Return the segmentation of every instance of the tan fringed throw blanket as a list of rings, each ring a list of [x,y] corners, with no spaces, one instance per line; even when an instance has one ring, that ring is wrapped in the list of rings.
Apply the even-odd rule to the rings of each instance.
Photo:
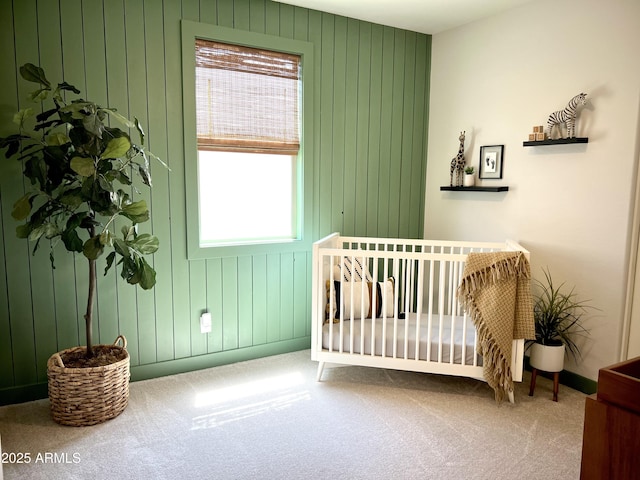
[[[501,402],[504,398],[505,393],[514,391],[511,371],[512,339],[535,339],[535,332],[532,297],[530,287],[530,267],[528,261],[522,252],[490,252],[488,253],[468,253],[462,280],[458,290],[458,298],[465,310],[471,317],[478,332],[479,350],[483,357],[483,374],[485,379],[495,392],[496,401]]]

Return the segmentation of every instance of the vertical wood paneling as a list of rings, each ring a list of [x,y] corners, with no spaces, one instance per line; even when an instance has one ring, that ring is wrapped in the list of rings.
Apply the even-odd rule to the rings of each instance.
[[[382,65],[381,108],[379,147],[380,151],[379,179],[377,195],[378,215],[378,234],[384,237],[390,236],[389,205],[391,200],[390,181],[391,172],[392,140],[391,134],[393,125],[394,101],[393,79],[394,73],[394,30],[389,27],[383,27]]]
[[[55,295],[53,281],[53,273],[48,258],[50,251],[49,241],[42,241],[40,250],[32,260],[31,266],[32,290],[37,293],[38,302],[33,302],[34,328],[36,350],[37,372],[37,379],[40,383],[46,380],[46,363],[49,356],[57,350],[56,333],[57,335],[55,312]],[[39,27],[37,31],[38,41],[38,56],[30,60],[33,63],[40,63],[47,66],[46,72],[49,79],[54,81],[60,78],[59,73],[61,69],[61,57],[60,42],[55,40],[60,38],[59,21],[54,23],[58,16],[57,8],[39,2],[37,9],[38,24],[46,18],[47,23],[53,21],[53,25],[49,24],[44,28]],[[30,104],[38,112],[41,106],[35,104]],[[46,108],[53,106],[51,101],[46,103]],[[36,84],[31,84],[30,89],[36,89]]]
[[[147,88],[146,41],[144,28],[140,28],[145,23],[145,3],[137,0],[126,0],[125,7],[125,29],[127,41],[127,84],[129,99],[128,108],[130,117],[137,117],[143,125],[148,126],[148,112],[149,100]],[[144,292],[140,289],[135,288],[136,301],[135,310],[136,314],[135,323],[132,328],[128,329],[136,343],[140,365],[156,362],[156,346],[155,311],[149,300],[153,300],[153,292]],[[134,185],[141,193],[135,196],[137,200],[144,199],[152,208],[148,188],[135,178]],[[139,225],[141,231],[149,231],[151,227],[148,223]]]
[[[31,277],[31,263],[37,260],[29,255],[34,244],[27,245],[25,241],[15,238],[15,223],[13,221],[12,236],[5,239],[9,253],[7,257],[7,276],[9,284],[9,299],[15,299],[10,305],[12,344],[14,354],[15,380],[17,384],[28,384],[37,382],[37,367],[36,348],[34,340],[35,331],[33,307],[34,294],[38,291],[33,289],[33,281]],[[16,42],[16,59],[19,66],[38,58],[37,31],[37,18],[35,1],[24,1],[14,6],[14,24],[16,32],[26,32],[29,36],[27,42]],[[19,180],[3,184],[2,196],[9,202],[5,210],[6,217],[10,219],[11,205],[24,194],[25,189],[22,178],[13,176]],[[17,87],[18,108],[25,108],[33,106],[26,99],[35,84],[27,85],[22,80]],[[19,162],[13,162],[11,174],[21,170]],[[45,292],[45,305],[47,298],[47,292]]]
[[[280,19],[279,15],[281,4],[277,2],[271,2],[267,1],[265,5],[265,33],[269,35],[273,35],[275,36],[279,35],[280,25]]]
[[[109,105],[107,89],[107,75],[105,37],[105,27],[102,2],[84,0],[82,6],[83,41],[85,61],[86,90],[81,93],[100,105]],[[102,273],[104,259],[100,258],[97,263],[97,292],[93,320],[93,338],[95,343],[112,343],[118,335],[117,304],[111,300],[115,297],[116,288],[113,274],[105,278]],[[87,260],[79,255],[84,262],[85,266],[83,271],[85,275],[81,277],[86,281],[88,268]],[[80,297],[85,304],[87,293],[86,289],[84,295]],[[106,223],[107,218],[98,218],[102,223]],[[82,335],[86,335],[84,329]]]
[[[308,20],[308,10],[300,7],[295,7],[294,12],[294,38],[297,40],[308,41],[308,31],[309,27]]]
[[[305,160],[305,168],[312,168],[312,205],[305,206],[306,221],[311,222],[314,239],[338,229],[347,234],[379,236],[393,235],[420,236],[422,229],[430,42],[430,37],[265,0],[67,0],[60,2],[21,0],[0,5],[0,36],[5,46],[13,47],[15,25],[15,52],[0,59],[0,104],[22,106],[30,87],[17,78],[16,65],[39,61],[53,81],[64,80],[77,86],[86,96],[145,124],[150,149],[168,162],[171,171],[152,163],[153,189],[135,184],[152,209],[152,221],[140,227],[160,237],[160,250],[152,259],[159,276],[156,288],[149,292],[124,284],[115,268],[104,278],[100,268],[96,331],[101,341],[111,342],[119,332],[127,336],[133,367],[309,337],[311,252],[296,252],[192,261],[186,260],[185,171],[183,136],[180,18],[312,42],[314,46],[314,72],[313,125],[313,158]],[[83,320],[86,298],[86,260],[82,255],[71,256],[59,248],[55,270],[50,270],[47,247],[31,258],[27,243],[15,237],[15,223],[10,215],[13,202],[23,194],[19,162],[0,162],[0,261],[4,267],[0,281],[0,388],[19,387],[44,380],[44,362],[52,350],[85,343]],[[199,316],[207,308],[213,317],[212,333],[200,334]],[[10,133],[11,127],[2,123],[0,134]]]
[[[323,197],[321,190],[323,177],[321,173],[324,164],[321,154],[322,98],[323,87],[321,82],[316,82],[316,87],[314,90],[313,107],[315,122],[314,128],[313,163],[313,180],[314,178],[312,199],[314,216],[313,214],[311,219],[307,218],[306,221],[312,221],[312,230],[314,239],[320,238],[325,231],[322,228],[321,216],[324,209],[319,207],[322,203]],[[317,11],[310,11],[308,21],[308,39],[314,46],[314,63],[313,67],[316,78],[321,78],[322,74],[322,60],[323,60],[321,47],[322,43],[322,14]]]
[[[332,162],[331,191],[331,231],[344,231],[344,208],[345,204],[344,193],[345,147],[345,107],[346,95],[345,91],[346,73],[346,29],[347,23],[345,17],[335,17],[333,26],[334,32],[333,55],[333,77],[331,81],[333,88],[332,134],[332,149],[329,153]],[[335,175],[339,171],[342,175]]]
[[[217,3],[217,24],[224,27],[233,28],[234,22],[234,2],[222,0]],[[200,2],[201,6],[204,2],[201,0]]]
[[[85,322],[83,317],[86,312],[88,268],[87,260],[81,255],[75,255],[70,259],[59,258],[67,254],[61,252],[56,255],[57,262],[71,262],[73,266],[68,268],[75,272],[75,277],[65,277],[65,271],[58,268],[54,271],[54,281],[58,289],[62,283],[69,282],[70,278],[75,278],[75,285],[69,285],[69,288],[74,290],[75,302],[68,304],[75,307],[75,314],[67,317],[65,312],[58,311],[59,337],[58,348],[62,349],[85,342]],[[78,88],[83,95],[86,91],[86,85],[83,35],[81,27],[83,21],[82,12],[82,4],[80,0],[72,0],[60,4],[61,43],[64,74],[64,80]],[[69,299],[62,297],[56,305]],[[75,337],[75,343],[61,343],[68,340],[72,341]],[[132,355],[132,365],[134,360]]]
[[[267,302],[267,316],[266,320],[267,330],[267,343],[275,342],[280,340],[280,294],[281,290],[280,277],[280,254],[268,254],[266,260],[266,264],[267,268],[266,272]]]
[[[198,261],[190,262],[190,275],[189,286],[190,312],[189,321],[191,337],[191,347],[190,356],[201,355],[208,352],[207,337],[201,333],[199,320],[201,315],[207,307],[207,284],[206,280],[209,260],[200,260]],[[222,313],[218,320],[222,323],[223,319]]]
[[[129,113],[127,109],[128,99],[126,87],[127,78],[126,67],[126,43],[124,15],[124,5],[122,1],[104,3],[105,51],[107,91],[107,105],[112,108],[116,108],[118,112],[128,118]],[[107,283],[112,286],[111,291],[113,296],[107,295],[100,289],[100,293],[107,301],[101,303],[113,306],[113,312],[100,311],[103,319],[101,327],[102,341],[110,343],[114,341],[117,336],[123,332],[120,317],[122,312],[120,300],[120,295],[128,291],[130,294],[134,294],[133,289],[125,289],[125,285],[118,285],[120,279],[116,268],[112,268],[107,276],[103,276],[103,271],[99,268],[98,277],[104,277],[103,283]],[[119,232],[125,221],[115,220],[115,231]],[[124,127],[114,120],[112,126]],[[110,301],[112,297],[118,298],[117,302]]]
[[[294,302],[293,296],[294,284],[294,264],[293,266],[294,257],[294,253],[280,254],[280,283],[281,287],[280,294],[280,340],[285,340],[292,339],[294,335],[293,328],[294,312],[293,308]]]
[[[4,269],[0,269],[0,389],[12,387],[15,383],[13,342],[11,326],[11,303],[9,277],[10,259],[14,254],[10,245],[16,244],[15,231],[15,223],[10,215],[12,203],[16,200],[7,196],[12,184],[17,184],[16,179],[20,173],[20,164],[16,161],[11,161],[4,159],[0,163],[0,261]],[[16,67],[13,56],[4,54],[0,71],[0,85],[4,86],[0,91],[0,104],[13,110],[17,109]],[[0,44],[10,51],[14,50],[13,10],[11,4],[7,4],[0,17]],[[16,125],[3,120],[0,124],[0,135],[4,136],[15,133]],[[19,297],[15,297],[15,301],[19,301]],[[23,279],[27,278],[26,274]]]
[[[194,4],[194,6],[190,9],[194,11],[199,8],[199,16],[188,15],[190,16],[186,17],[191,20],[198,20],[204,23],[217,24],[218,20],[217,15],[218,4],[217,0],[205,1],[190,0],[189,4]]]
[[[424,197],[426,178],[426,161],[427,141],[426,128],[428,124],[428,110],[431,41],[431,37],[420,35],[417,40],[415,61],[416,65],[415,105],[413,121],[412,168],[411,199],[409,221],[411,227],[410,234],[411,238],[420,238],[423,231],[424,205]]]
[[[253,277],[252,281],[253,289],[252,303],[253,311],[253,345],[261,345],[267,343],[267,284],[267,262],[266,255],[257,255],[253,257],[252,267]]]
[[[333,210],[334,212],[332,185],[333,171],[333,137],[334,73],[334,16],[322,12],[321,25],[320,53],[321,62],[320,71],[316,73],[320,78],[320,95],[319,110],[316,110],[316,115],[319,115],[319,129],[317,139],[319,143],[319,153],[316,161],[319,165],[319,205],[315,208],[319,208],[320,234],[331,232],[334,225]]]
[[[249,30],[254,32],[263,33],[265,32],[265,2],[262,0],[250,0],[249,10],[250,10],[249,26]]]
[[[309,310],[308,294],[311,290],[311,285],[309,281],[311,277],[311,271],[307,269],[307,252],[295,252],[293,260],[293,287],[292,291],[293,311],[293,338],[299,338],[308,335],[307,330]]]
[[[109,107],[117,109],[122,115],[129,117],[127,86],[127,57],[125,21],[125,7],[123,1],[104,2],[105,40],[105,56],[107,64],[107,95]],[[131,331],[137,334],[136,319],[136,297],[135,290],[126,285],[122,285],[117,268],[112,268],[105,278],[115,285],[115,293],[117,300],[117,318],[104,318],[101,325],[102,341],[111,343],[121,332],[127,338],[129,353],[138,361],[137,356],[138,348],[137,335],[132,335]],[[128,222],[117,219],[115,225],[115,231],[119,232],[121,227]],[[102,296],[108,302],[110,297]],[[99,271],[97,275],[101,276],[103,272]]]
[[[165,45],[162,3],[157,2],[145,2],[145,20],[148,97],[155,100],[149,102],[148,128],[146,141],[150,150],[162,159],[167,159],[167,111],[166,96],[167,88],[165,80],[165,48],[157,48]],[[174,358],[173,318],[171,249],[165,244],[153,257],[154,264],[157,274],[157,282],[153,292],[154,298],[157,360],[162,361]],[[151,226],[154,234],[160,239],[171,239],[170,210],[169,171],[158,162],[151,160],[150,168],[153,182],[149,207],[151,211]]]
[[[10,237],[15,237],[14,232],[13,220],[10,216],[10,204],[12,204],[6,196],[6,190],[8,182],[16,183],[14,175],[20,171],[18,161],[10,162],[4,158],[0,163],[0,264],[5,268],[0,270],[0,389],[12,387],[15,383],[14,374],[14,358],[12,344],[12,334],[10,324],[11,319],[9,301],[8,272],[9,264],[7,254],[11,255],[7,244],[11,242]],[[0,105],[17,107],[16,86],[16,69],[12,58],[6,58],[6,64],[4,60],[0,69],[0,85],[5,86],[0,90]],[[8,50],[14,50],[13,11],[12,7],[9,3],[0,18],[0,43]],[[0,135],[7,135],[15,133],[15,125],[10,125],[0,122]],[[13,164],[10,169],[9,164]]]
[[[233,27],[237,29],[244,30],[249,30],[250,26],[250,15],[249,0],[234,0],[233,5]]]
[[[405,48],[405,32],[397,29],[394,33],[394,45],[392,69],[393,73],[392,86],[392,94],[390,139],[389,176],[388,211],[388,230],[387,235],[391,237],[399,237],[400,197],[399,193],[402,187],[400,180],[402,163],[402,139],[404,127],[403,123],[404,107],[404,76],[405,60],[404,56]]]
[[[173,305],[173,326],[174,354],[177,359],[190,356],[189,300],[189,264],[185,261],[185,253],[187,248],[184,227],[186,223],[186,201],[184,193],[185,178],[182,109],[183,102],[181,73],[179,68],[172,67],[181,63],[181,37],[179,20],[181,7],[181,0],[166,0],[164,16],[165,43],[164,48],[167,68],[165,72],[166,80],[167,129],[167,152],[166,161],[172,171],[168,172],[170,197],[169,202],[170,236],[162,238],[160,248],[169,250],[171,255],[171,269],[170,276]]]
[[[397,236],[401,237],[408,237],[410,234],[410,219],[409,215],[412,198],[411,197],[412,151],[413,130],[411,126],[413,122],[413,116],[415,96],[415,50],[416,34],[411,32],[407,32],[405,38],[405,54],[403,60],[404,75],[402,129],[400,133],[401,137],[401,150],[400,181],[401,189],[410,193],[399,197],[398,226]]]
[[[0,275],[0,388],[8,387],[13,385],[13,369],[11,339],[11,331],[9,323],[9,305],[7,293],[7,282],[6,275]],[[4,232],[0,230],[0,261],[4,266],[6,263],[4,237]],[[4,221],[2,209],[0,207],[0,227],[4,226]],[[2,22],[0,22],[0,29],[2,26]],[[0,169],[0,174],[2,173],[2,169]],[[0,201],[2,200],[0,195]]]
[[[293,38],[294,34],[294,7],[287,4],[281,3],[279,6],[279,29],[278,36],[286,38]]]
[[[237,295],[238,325],[238,348],[250,347],[253,343],[253,283],[252,258],[248,256],[238,257]]]
[[[207,261],[207,299],[206,306],[212,318],[212,329],[207,339],[208,343],[207,347],[209,353],[219,352],[223,350],[223,300],[222,293],[223,289],[222,268],[222,259],[213,259]]]
[[[356,146],[356,180],[354,186],[355,218],[354,231],[355,235],[366,235],[367,231],[368,199],[368,184],[367,179],[368,175],[370,156],[369,144],[370,140],[370,112],[371,58],[371,24],[362,21],[359,26],[357,88],[357,117]]]
[[[239,323],[238,300],[238,258],[227,257],[222,259],[223,293],[222,297],[223,309],[222,317],[223,327],[223,350],[237,349],[239,345],[238,337]]]
[[[372,42],[370,51],[371,55],[370,68],[371,75],[369,101],[369,108],[370,114],[368,126],[369,149],[367,175],[367,202],[366,207],[367,217],[366,236],[383,236],[383,232],[379,228],[379,191],[384,187],[379,180],[380,175],[381,147],[380,143],[383,113],[382,108],[382,74],[383,64],[382,60],[383,44],[383,26],[373,24],[371,34]]]
[[[359,180],[356,175],[357,163],[357,142],[355,141],[357,134],[357,99],[358,75],[359,21],[348,18],[346,29],[346,49],[344,77],[345,110],[344,119],[344,165],[343,186],[344,190],[343,223],[342,231],[346,236],[355,234],[356,204],[356,198]]]

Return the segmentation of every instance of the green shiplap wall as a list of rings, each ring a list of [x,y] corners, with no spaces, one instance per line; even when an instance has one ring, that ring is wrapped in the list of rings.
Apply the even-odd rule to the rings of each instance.
[[[17,67],[28,62],[42,65],[51,81],[66,81],[77,86],[85,96],[140,120],[146,128],[150,149],[168,162],[171,172],[158,165],[152,166],[154,189],[139,189],[151,207],[152,221],[143,227],[158,235],[162,246],[153,259],[159,278],[154,290],[146,292],[123,283],[115,271],[100,277],[94,329],[98,342],[112,343],[120,332],[127,337],[134,380],[141,379],[306,348],[310,343],[311,251],[187,261],[185,199],[186,189],[184,168],[180,19],[313,42],[315,86],[313,106],[313,156],[304,166],[313,170],[312,219],[313,241],[336,230],[348,235],[421,237],[423,222],[431,40],[429,36],[263,0],[0,0],[0,136],[14,133],[13,112],[30,104],[26,96],[34,88],[18,76]],[[16,238],[11,210],[14,201],[30,186],[23,183],[19,161],[0,159],[0,405],[46,396],[46,359],[54,352],[84,343],[83,313],[86,300],[87,261],[56,248],[56,269],[51,270],[47,245],[32,256],[27,242]],[[200,334],[198,317],[207,308],[215,321],[211,334]]]

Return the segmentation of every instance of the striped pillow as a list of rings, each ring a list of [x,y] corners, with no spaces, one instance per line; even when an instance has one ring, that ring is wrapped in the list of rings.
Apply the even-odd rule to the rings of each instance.
[[[360,282],[364,281],[371,282],[372,278],[367,268],[366,260],[361,257],[356,257],[344,256],[344,264],[342,280],[345,281],[356,281]],[[334,280],[340,280],[341,276],[341,271],[340,258],[337,258],[334,267]]]

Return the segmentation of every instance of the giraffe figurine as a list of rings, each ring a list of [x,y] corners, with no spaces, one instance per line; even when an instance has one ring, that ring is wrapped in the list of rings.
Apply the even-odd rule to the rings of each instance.
[[[463,177],[465,165],[464,151],[465,131],[461,131],[459,138],[460,144],[458,152],[456,156],[451,160],[450,173],[450,186],[461,186],[463,185]],[[454,184],[454,172],[455,174],[455,185]]]

